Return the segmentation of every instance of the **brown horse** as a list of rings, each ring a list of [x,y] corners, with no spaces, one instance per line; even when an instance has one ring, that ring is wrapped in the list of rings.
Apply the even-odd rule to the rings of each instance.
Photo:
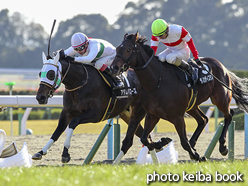
[[[222,155],[226,155],[228,150],[225,144],[226,140],[226,135],[228,127],[232,119],[234,112],[230,107],[230,103],[233,96],[238,107],[247,112],[248,104],[247,96],[248,94],[247,88],[248,80],[239,78],[234,74],[226,69],[217,59],[207,57],[200,59],[209,64],[212,69],[212,73],[219,81],[215,79],[205,84],[198,85],[198,95],[194,106],[187,113],[197,120],[198,125],[190,140],[187,139],[184,117],[190,98],[190,90],[180,80],[175,72],[177,66],[166,63],[161,63],[158,59],[158,57],[153,55],[153,51],[149,46],[144,44],[146,39],[138,36],[138,32],[135,34],[125,35],[124,39],[120,46],[117,47],[117,54],[115,59],[111,66],[113,73],[118,74],[129,67],[133,68],[142,86],[141,99],[142,106],[143,106],[147,113],[145,120],[144,131],[141,139],[142,143],[150,149],[154,147],[153,143],[149,143],[147,139],[148,134],[154,129],[160,118],[167,120],[172,123],[175,127],[180,139],[182,147],[189,153],[191,159],[198,160],[205,160],[205,157],[201,158],[194,148],[198,138],[208,121],[207,116],[200,110],[199,105],[203,102],[210,98],[213,104],[217,106],[220,111],[224,113],[224,128],[219,141],[220,145],[219,150]],[[130,146],[131,142],[136,126],[133,127],[129,125],[127,134],[123,142],[122,151],[126,153]],[[229,89],[225,88],[220,82],[224,83]]]

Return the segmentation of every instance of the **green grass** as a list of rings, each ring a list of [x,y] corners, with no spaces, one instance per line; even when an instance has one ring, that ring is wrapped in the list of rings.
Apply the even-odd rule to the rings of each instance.
[[[126,186],[142,186],[147,185],[147,174],[152,174],[153,176],[154,171],[161,176],[163,174],[167,175],[170,173],[174,175],[177,174],[180,178],[179,182],[175,182],[165,181],[167,182],[158,181],[150,183],[152,185],[182,185],[205,185],[206,183],[212,185],[247,185],[248,168],[247,170],[248,162],[237,160],[233,162],[215,162],[193,163],[183,163],[163,165],[123,165],[115,166],[103,164],[98,164],[83,166],[74,166],[52,167],[45,166],[26,168],[9,168],[0,170],[0,179],[1,185],[8,186],[23,186],[21,185],[30,186],[46,185],[49,186],[72,186],[76,185],[85,186]],[[244,182],[216,182],[215,177],[216,170],[220,174],[229,174],[227,175],[235,174],[239,171]],[[186,174],[191,174],[196,175],[196,172],[200,172],[206,176],[211,174],[212,182],[189,181],[183,180],[183,174],[184,170]],[[148,179],[152,179],[151,175],[149,175]]]
[[[28,128],[32,129],[34,135],[52,134],[56,127],[58,123],[58,120],[28,120],[26,126]],[[77,134],[85,133],[94,134],[100,134],[104,126],[105,124],[106,126],[107,121],[102,121],[104,122],[96,123],[84,124],[80,125],[75,129],[74,133]],[[173,125],[167,121],[161,119],[157,125],[157,132],[176,132],[174,125]],[[185,118],[187,132],[193,132],[195,129],[197,125],[196,121],[192,118]],[[10,121],[0,121],[0,128],[6,131],[6,135],[10,135],[11,133],[11,125]],[[14,135],[18,135],[19,131],[19,124],[17,120],[13,120],[13,133]],[[127,129],[127,124],[123,121],[120,118],[119,122],[121,125],[121,131],[122,133],[126,133]],[[210,118],[209,127],[209,131],[215,131],[215,123],[214,118]],[[219,118],[218,121],[224,120],[223,119],[223,118]],[[140,123],[144,124],[144,120]],[[116,120],[113,121],[116,122]]]

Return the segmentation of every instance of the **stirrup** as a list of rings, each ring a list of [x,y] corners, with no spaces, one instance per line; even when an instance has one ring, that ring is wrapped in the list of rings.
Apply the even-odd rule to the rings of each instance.
[[[193,67],[191,76],[194,83],[195,84],[197,82],[198,78],[198,69]]]
[[[114,90],[123,88],[124,86],[125,85],[121,82],[117,83],[116,81],[116,83],[112,89]]]

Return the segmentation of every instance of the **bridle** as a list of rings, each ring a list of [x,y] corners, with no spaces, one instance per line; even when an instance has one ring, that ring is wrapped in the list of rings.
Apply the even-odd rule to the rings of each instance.
[[[122,55],[118,54],[117,53],[116,57],[120,57],[124,62],[122,66],[119,68],[121,68],[120,72],[126,71],[129,67],[135,70],[142,70],[146,68],[152,60],[154,56],[154,50],[151,51],[153,52],[152,54],[148,61],[142,66],[140,67],[132,67],[130,66],[130,62],[134,55],[135,53],[137,56],[137,61],[139,57],[138,53],[137,42],[133,42],[133,41],[129,39],[125,39],[120,46],[122,47],[125,42],[131,42],[133,45],[132,52],[128,58],[126,60]],[[158,84],[156,88],[153,90],[149,92],[146,91],[142,88],[144,92],[150,93],[154,91],[158,88],[160,88],[161,82],[162,67],[162,63],[160,61],[160,72],[158,80]]]
[[[45,82],[41,81],[40,84],[43,84],[49,87],[50,89],[47,95],[48,95],[49,98],[53,97],[53,93],[58,89],[68,73],[71,65],[71,63],[69,60],[68,63],[69,64],[65,73],[63,77],[63,75],[59,68],[59,66],[54,64],[48,63],[44,63],[44,65],[52,65],[56,67],[57,69],[57,71],[55,79],[53,85],[51,85]],[[85,85],[87,84],[88,80],[88,72],[85,66],[83,65],[81,65],[85,68],[84,69],[86,72],[87,77],[83,84],[75,88],[71,89],[69,89],[65,87],[66,91],[73,91],[77,90],[81,88]],[[58,84],[57,83],[59,75],[60,72],[61,77],[62,77]],[[57,88],[56,86],[57,84]]]
[[[122,47],[123,46],[125,42],[131,42],[133,45],[132,52],[129,57],[125,59],[122,55],[118,54],[116,54],[116,57],[120,57],[124,62],[122,66],[120,67],[121,69],[120,71],[122,72],[128,70],[126,69],[131,68],[135,70],[141,70],[146,68],[151,61],[154,56],[154,51],[152,50],[153,51],[152,55],[148,61],[147,60],[146,64],[141,67],[132,67],[130,66],[130,62],[134,55],[136,54],[137,56],[137,58],[139,58],[138,51],[137,42],[133,42],[133,41],[129,39],[125,39],[120,46]]]

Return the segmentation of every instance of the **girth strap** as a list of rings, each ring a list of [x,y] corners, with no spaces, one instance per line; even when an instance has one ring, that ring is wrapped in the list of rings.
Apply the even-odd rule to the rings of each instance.
[[[191,94],[190,99],[188,105],[186,109],[186,112],[190,111],[194,106],[197,98],[198,90],[197,92],[197,88],[198,87],[194,86],[193,87],[191,90]]]

